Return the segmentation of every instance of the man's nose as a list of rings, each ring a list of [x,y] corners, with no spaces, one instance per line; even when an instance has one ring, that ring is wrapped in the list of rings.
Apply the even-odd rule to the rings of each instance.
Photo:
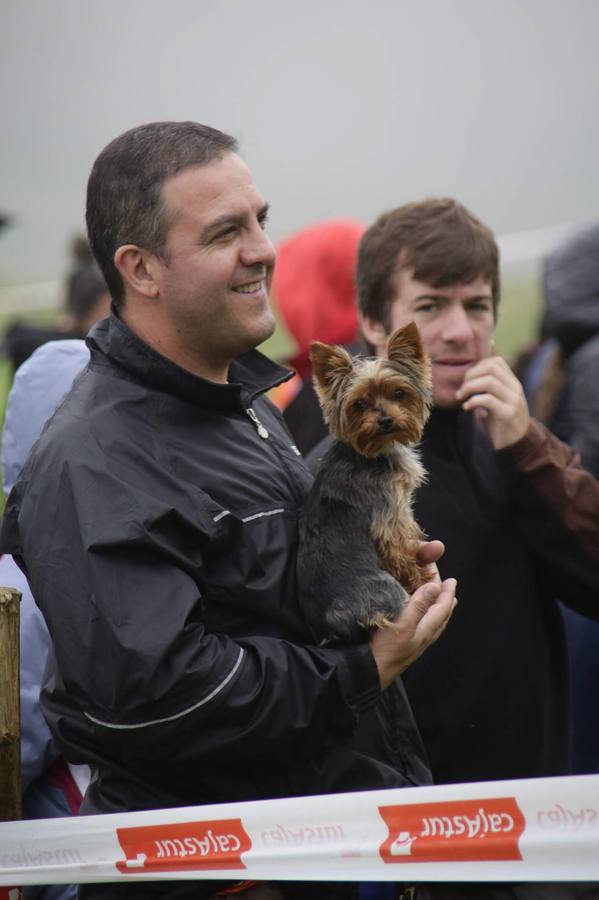
[[[446,308],[443,321],[443,336],[444,340],[454,342],[469,340],[473,334],[472,324],[467,312],[462,305]]]
[[[248,267],[260,265],[270,268],[274,265],[276,253],[275,249],[269,237],[260,226],[257,224],[248,235],[242,246],[240,255],[243,265]]]

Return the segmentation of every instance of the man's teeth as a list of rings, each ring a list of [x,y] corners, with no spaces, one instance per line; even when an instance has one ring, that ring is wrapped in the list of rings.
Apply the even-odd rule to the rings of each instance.
[[[256,282],[242,285],[238,286],[233,289],[237,292],[246,293],[251,293],[256,292],[261,289],[263,283],[261,280]]]

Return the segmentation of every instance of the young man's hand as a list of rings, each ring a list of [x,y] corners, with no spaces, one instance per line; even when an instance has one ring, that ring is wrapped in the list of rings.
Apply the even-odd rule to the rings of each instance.
[[[413,662],[437,639],[444,629],[457,602],[455,597],[456,579],[450,578],[441,583],[436,563],[445,550],[440,540],[422,543],[419,552],[420,561],[426,565],[434,579],[421,587],[410,597],[400,615],[392,625],[376,630],[371,637],[370,646],[378,668],[381,687],[384,689]]]
[[[520,382],[502,357],[494,356],[480,360],[467,371],[462,385],[455,395],[462,403],[462,408],[466,410],[475,410],[487,429],[496,450],[514,444],[523,437],[529,426],[530,416],[524,392]]]

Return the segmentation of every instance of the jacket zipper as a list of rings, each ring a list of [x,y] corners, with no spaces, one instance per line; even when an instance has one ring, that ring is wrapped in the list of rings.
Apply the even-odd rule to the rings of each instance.
[[[261,438],[265,440],[269,438],[269,432],[259,419],[253,409],[250,407],[245,410],[245,411],[255,426],[258,434]]]
[[[282,454],[275,435],[270,442],[270,446],[274,451],[276,455],[288,482],[291,493],[294,497],[298,505],[302,506],[305,500],[305,495],[289,462]],[[255,427],[259,436],[265,440],[269,439],[270,433],[260,420],[251,406],[244,410]],[[295,454],[301,457],[301,454],[293,444],[292,448]]]

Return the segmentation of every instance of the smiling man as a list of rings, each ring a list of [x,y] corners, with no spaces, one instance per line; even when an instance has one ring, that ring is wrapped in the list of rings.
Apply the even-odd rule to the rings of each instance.
[[[278,413],[263,394],[291,375],[254,350],[275,328],[267,295],[274,264],[274,249],[264,230],[267,207],[231,137],[193,122],[142,125],[116,138],[97,158],[88,183],[87,218],[90,242],[111,291],[114,311],[89,334],[91,361],[47,427],[8,500],[1,543],[22,565],[48,624],[55,648],[41,704],[66,759],[90,765],[94,774],[82,808],[87,812],[113,812],[419,784],[431,780],[419,737],[397,675],[440,634],[454,606],[455,581],[430,584],[417,591],[394,627],[376,632],[368,644],[322,648],[314,646],[298,608],[295,580],[296,519],[312,480]],[[80,886],[81,898],[199,898],[212,896],[219,887],[203,882]],[[249,898],[357,898],[357,885],[295,885],[234,886]],[[432,564],[443,548],[435,541],[423,547],[423,560]]]
[[[438,567],[458,579],[460,601],[450,627],[430,650],[402,676],[430,759],[434,781],[441,783],[558,775],[569,773],[569,730],[568,691],[563,626],[555,596],[585,614],[599,619],[599,483],[580,466],[577,455],[530,417],[522,389],[506,362],[493,351],[493,333],[499,305],[499,254],[492,232],[454,199],[433,199],[404,206],[384,214],[366,231],[358,251],[357,294],[364,336],[372,353],[383,354],[389,332],[414,320],[432,363],[435,408],[423,434],[422,455],[429,482],[417,492],[415,514],[425,531],[445,542],[446,552]],[[511,900],[595,896],[596,886],[552,885],[470,885],[430,885],[431,896],[451,900]]]

